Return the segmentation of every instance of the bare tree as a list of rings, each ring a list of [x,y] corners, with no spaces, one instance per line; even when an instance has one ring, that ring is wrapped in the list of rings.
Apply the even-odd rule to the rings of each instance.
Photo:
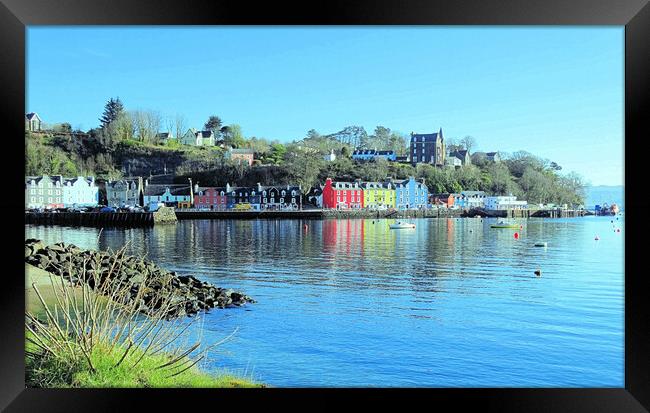
[[[187,122],[185,116],[181,114],[177,113],[175,117],[174,124],[175,137],[180,141],[181,136],[184,134],[187,128]]]
[[[460,144],[469,152],[471,153],[472,148],[476,146],[476,139],[471,136],[466,136],[460,140]]]
[[[160,113],[155,111],[147,110],[145,111],[139,110],[134,113],[135,126],[137,133],[139,139],[144,142],[153,142],[160,128],[162,121]]]

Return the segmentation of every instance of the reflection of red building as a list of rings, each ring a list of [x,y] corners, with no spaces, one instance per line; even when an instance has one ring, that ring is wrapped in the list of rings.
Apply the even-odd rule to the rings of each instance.
[[[363,254],[364,236],[364,220],[352,219],[340,220],[328,219],[323,221],[322,233],[323,239],[323,248],[330,253],[341,253],[350,254],[356,252]]]
[[[364,207],[363,195],[361,186],[356,182],[352,183],[346,182],[333,182],[331,178],[327,178],[323,191],[323,208],[334,209],[359,209]]]

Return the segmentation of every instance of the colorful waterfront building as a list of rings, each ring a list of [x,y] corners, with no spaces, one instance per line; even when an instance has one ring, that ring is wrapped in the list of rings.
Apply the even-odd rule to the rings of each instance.
[[[194,193],[194,208],[222,211],[227,209],[227,201],[226,188],[222,187],[200,187],[195,184]]]
[[[97,206],[99,201],[99,188],[96,186],[94,177],[84,177],[80,176],[75,178],[65,178],[62,188],[63,201],[64,207],[83,206]]]
[[[25,190],[25,204],[26,208],[63,208],[63,177],[59,175],[48,176],[47,174],[39,177],[26,177]]]
[[[157,204],[162,203],[167,206],[178,207],[188,207],[191,203],[191,194],[190,187],[186,185],[179,186],[163,185],[148,185],[144,192],[144,201],[145,205]]]
[[[415,209],[423,209],[428,207],[428,189],[424,182],[424,179],[417,181],[412,176],[407,180],[395,181],[393,182],[396,188],[396,208],[404,210]]]
[[[260,210],[295,210],[302,209],[302,204],[301,200],[302,194],[301,187],[289,185],[276,187],[274,186],[261,186],[258,182],[258,187],[257,191],[260,195]]]
[[[517,196],[510,195],[508,196],[491,196],[485,198],[485,210],[499,210],[522,209],[527,209],[528,207],[527,201],[523,200],[517,200]]]
[[[332,209],[358,209],[363,208],[364,204],[363,194],[363,190],[359,182],[333,182],[331,178],[327,178],[323,190],[322,198],[323,200],[323,208]]]
[[[261,196],[256,187],[232,187],[228,184],[226,185],[227,209],[244,210],[248,209],[253,210],[260,210]]]
[[[389,182],[384,183],[376,182],[365,182],[361,184],[363,191],[363,207],[369,209],[387,209],[396,207],[396,193],[394,185]]]
[[[431,205],[435,205],[439,207],[450,208],[454,206],[455,199],[454,194],[446,193],[439,194],[430,194],[429,198],[429,202]]]
[[[392,150],[361,149],[353,150],[352,157],[353,160],[366,161],[374,160],[383,159],[387,161],[396,161],[396,152]]]

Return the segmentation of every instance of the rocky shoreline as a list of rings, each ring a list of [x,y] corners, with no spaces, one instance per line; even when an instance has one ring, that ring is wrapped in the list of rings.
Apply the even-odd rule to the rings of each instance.
[[[181,275],[161,268],[152,262],[141,258],[125,255],[119,251],[114,253],[103,251],[84,250],[72,244],[66,244],[62,242],[46,246],[38,239],[26,239],[25,244],[25,262],[68,280],[74,284],[85,282],[92,288],[97,281],[102,282],[108,278],[113,283],[130,288],[129,300],[136,299],[140,284],[146,285],[147,291],[140,299],[139,308],[142,313],[149,314],[160,308],[160,296],[173,300],[167,315],[170,318],[196,314],[201,311],[216,308],[236,307],[255,302],[251,297],[231,289],[223,289],[198,279],[191,275]]]

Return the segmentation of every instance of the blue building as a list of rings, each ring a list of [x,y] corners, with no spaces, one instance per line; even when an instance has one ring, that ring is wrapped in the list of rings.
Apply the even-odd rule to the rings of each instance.
[[[397,156],[395,151],[389,150],[362,149],[358,149],[352,152],[352,159],[356,160],[365,161],[375,160],[380,159],[384,159],[388,161],[396,161]]]
[[[424,182],[424,179],[418,181],[413,177],[409,177],[409,180],[395,181],[394,182],[396,193],[396,205],[397,209],[423,209],[428,207],[428,189]]]

